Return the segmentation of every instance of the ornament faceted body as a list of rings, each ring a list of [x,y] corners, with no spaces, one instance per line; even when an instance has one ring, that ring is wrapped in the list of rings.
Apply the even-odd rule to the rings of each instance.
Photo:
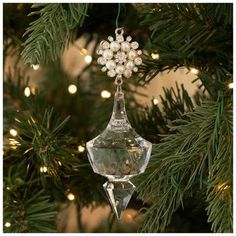
[[[135,187],[129,180],[132,177],[144,172],[149,161],[152,147],[152,144],[137,134],[130,124],[127,117],[125,107],[124,94],[119,88],[115,95],[113,111],[112,116],[105,130],[99,135],[87,143],[86,145],[88,152],[88,157],[94,172],[99,174],[108,178],[109,180],[104,186],[112,206],[118,218],[120,218],[122,212],[126,207]],[[117,190],[119,193],[119,199],[116,199]],[[116,188],[117,185],[119,188],[119,192]],[[124,187],[122,191],[122,186]]]

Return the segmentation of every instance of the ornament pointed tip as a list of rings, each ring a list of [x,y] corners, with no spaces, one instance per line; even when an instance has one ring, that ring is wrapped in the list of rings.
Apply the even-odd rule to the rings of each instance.
[[[122,214],[125,210],[130,200],[135,189],[135,186],[129,181],[107,181],[103,186],[105,191],[107,195],[114,212],[117,218],[117,219],[121,219],[122,215]]]

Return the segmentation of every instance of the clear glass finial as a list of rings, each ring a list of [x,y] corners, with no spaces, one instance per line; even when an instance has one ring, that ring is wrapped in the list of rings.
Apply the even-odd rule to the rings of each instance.
[[[124,95],[120,85],[118,85],[114,98],[114,104],[111,118],[105,130],[99,135],[93,139],[86,143],[86,148],[87,146],[89,160],[94,172],[107,177],[109,181],[103,185],[113,209],[117,217],[120,218],[122,213],[126,208],[131,197],[134,191],[135,187],[129,180],[131,177],[144,172],[148,163],[151,154],[152,144],[137,134],[130,124],[126,113]]]

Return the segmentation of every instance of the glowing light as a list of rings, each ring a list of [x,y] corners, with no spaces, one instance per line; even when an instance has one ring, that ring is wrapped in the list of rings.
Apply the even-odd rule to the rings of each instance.
[[[84,152],[85,151],[85,147],[84,147],[81,145],[78,146],[78,151],[80,152]]]
[[[13,138],[9,138],[9,142],[11,146],[12,149],[16,149],[18,145],[19,147],[20,143],[16,140]]]
[[[58,162],[59,166],[62,166],[61,162],[59,160]]]
[[[111,94],[109,91],[105,90],[104,89],[101,93],[101,97],[104,98],[108,98],[112,95]]]
[[[92,61],[92,57],[90,55],[86,55],[84,58],[85,62],[88,64],[90,64]]]
[[[6,189],[9,190],[10,190],[10,187],[7,186]]]
[[[233,89],[233,85],[234,87],[233,83],[234,82],[231,83],[228,85],[230,89]]]
[[[33,95],[35,95],[37,91],[37,88],[33,87],[32,89],[31,87],[31,91]]]
[[[222,183],[217,186],[217,189],[220,190],[225,190],[231,187],[225,182],[226,183]]]
[[[156,105],[159,103],[158,99],[156,98],[153,99],[153,104]]]
[[[40,66],[37,64],[34,65],[33,63],[32,67],[34,70],[38,70]]]
[[[199,70],[195,68],[191,68],[190,71],[192,74],[198,75],[199,74]]]
[[[5,227],[10,227],[11,225],[11,223],[10,222],[6,222],[5,225]]]
[[[17,136],[18,132],[14,129],[10,129],[9,133],[13,136],[15,136],[13,137]]]
[[[27,97],[29,97],[31,93],[31,91],[29,87],[26,87],[24,90],[24,95]]]
[[[86,55],[88,53],[87,49],[83,48],[81,48],[80,51],[82,55]]]
[[[69,193],[67,196],[68,200],[72,201],[76,198],[75,197],[73,193]]]
[[[151,56],[154,60],[158,60],[160,57],[161,56],[157,53],[152,53]]]
[[[127,220],[131,220],[129,221],[133,220],[133,216],[131,214],[127,213],[126,216]]]
[[[70,86],[69,84],[68,91],[70,94],[75,94],[77,91],[77,86],[73,84],[71,84]]]
[[[46,166],[42,166],[41,168],[40,166],[40,172],[45,173],[47,172],[47,167]]]

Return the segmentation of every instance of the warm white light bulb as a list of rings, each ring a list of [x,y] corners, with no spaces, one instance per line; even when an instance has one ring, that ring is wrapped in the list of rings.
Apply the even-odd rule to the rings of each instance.
[[[69,84],[68,91],[70,94],[75,94],[77,91],[77,86],[73,84],[71,84],[70,86]]]
[[[17,136],[18,132],[14,129],[10,129],[9,133],[13,136],[15,136],[13,137]]]
[[[11,225],[11,223],[10,222],[6,222],[5,225],[5,227],[10,227]]]
[[[158,99],[156,98],[153,99],[153,104],[156,105],[159,103]]]
[[[80,152],[84,152],[85,149],[86,148],[81,145],[78,146],[78,151]]]
[[[34,70],[38,70],[40,66],[38,64],[34,65],[34,63],[32,66]]]
[[[198,75],[199,74],[199,70],[195,68],[191,68],[190,71],[192,74]]]
[[[82,55],[87,55],[88,51],[86,50],[88,49],[82,48],[81,47],[80,52]]]
[[[31,93],[31,91],[29,87],[26,87],[24,90],[24,95],[27,97],[29,97]]]
[[[234,82],[231,83],[228,85],[230,89],[233,89],[233,85],[234,87],[233,83]]]
[[[46,166],[42,166],[41,168],[40,166],[40,172],[45,173],[47,172],[47,167]]]
[[[13,149],[16,149],[18,145],[19,147],[20,143],[16,140],[13,138],[9,138],[9,144],[12,146],[9,146]]]
[[[90,55],[86,55],[84,58],[85,62],[88,64],[90,64],[92,61],[92,57]]]
[[[104,89],[101,93],[101,97],[104,98],[108,98],[112,95],[111,94],[109,91],[105,90]]]
[[[158,60],[160,57],[161,56],[157,53],[152,53],[151,56],[154,60]]]
[[[72,201],[76,198],[75,197],[73,193],[69,193],[67,196],[68,200]]]

